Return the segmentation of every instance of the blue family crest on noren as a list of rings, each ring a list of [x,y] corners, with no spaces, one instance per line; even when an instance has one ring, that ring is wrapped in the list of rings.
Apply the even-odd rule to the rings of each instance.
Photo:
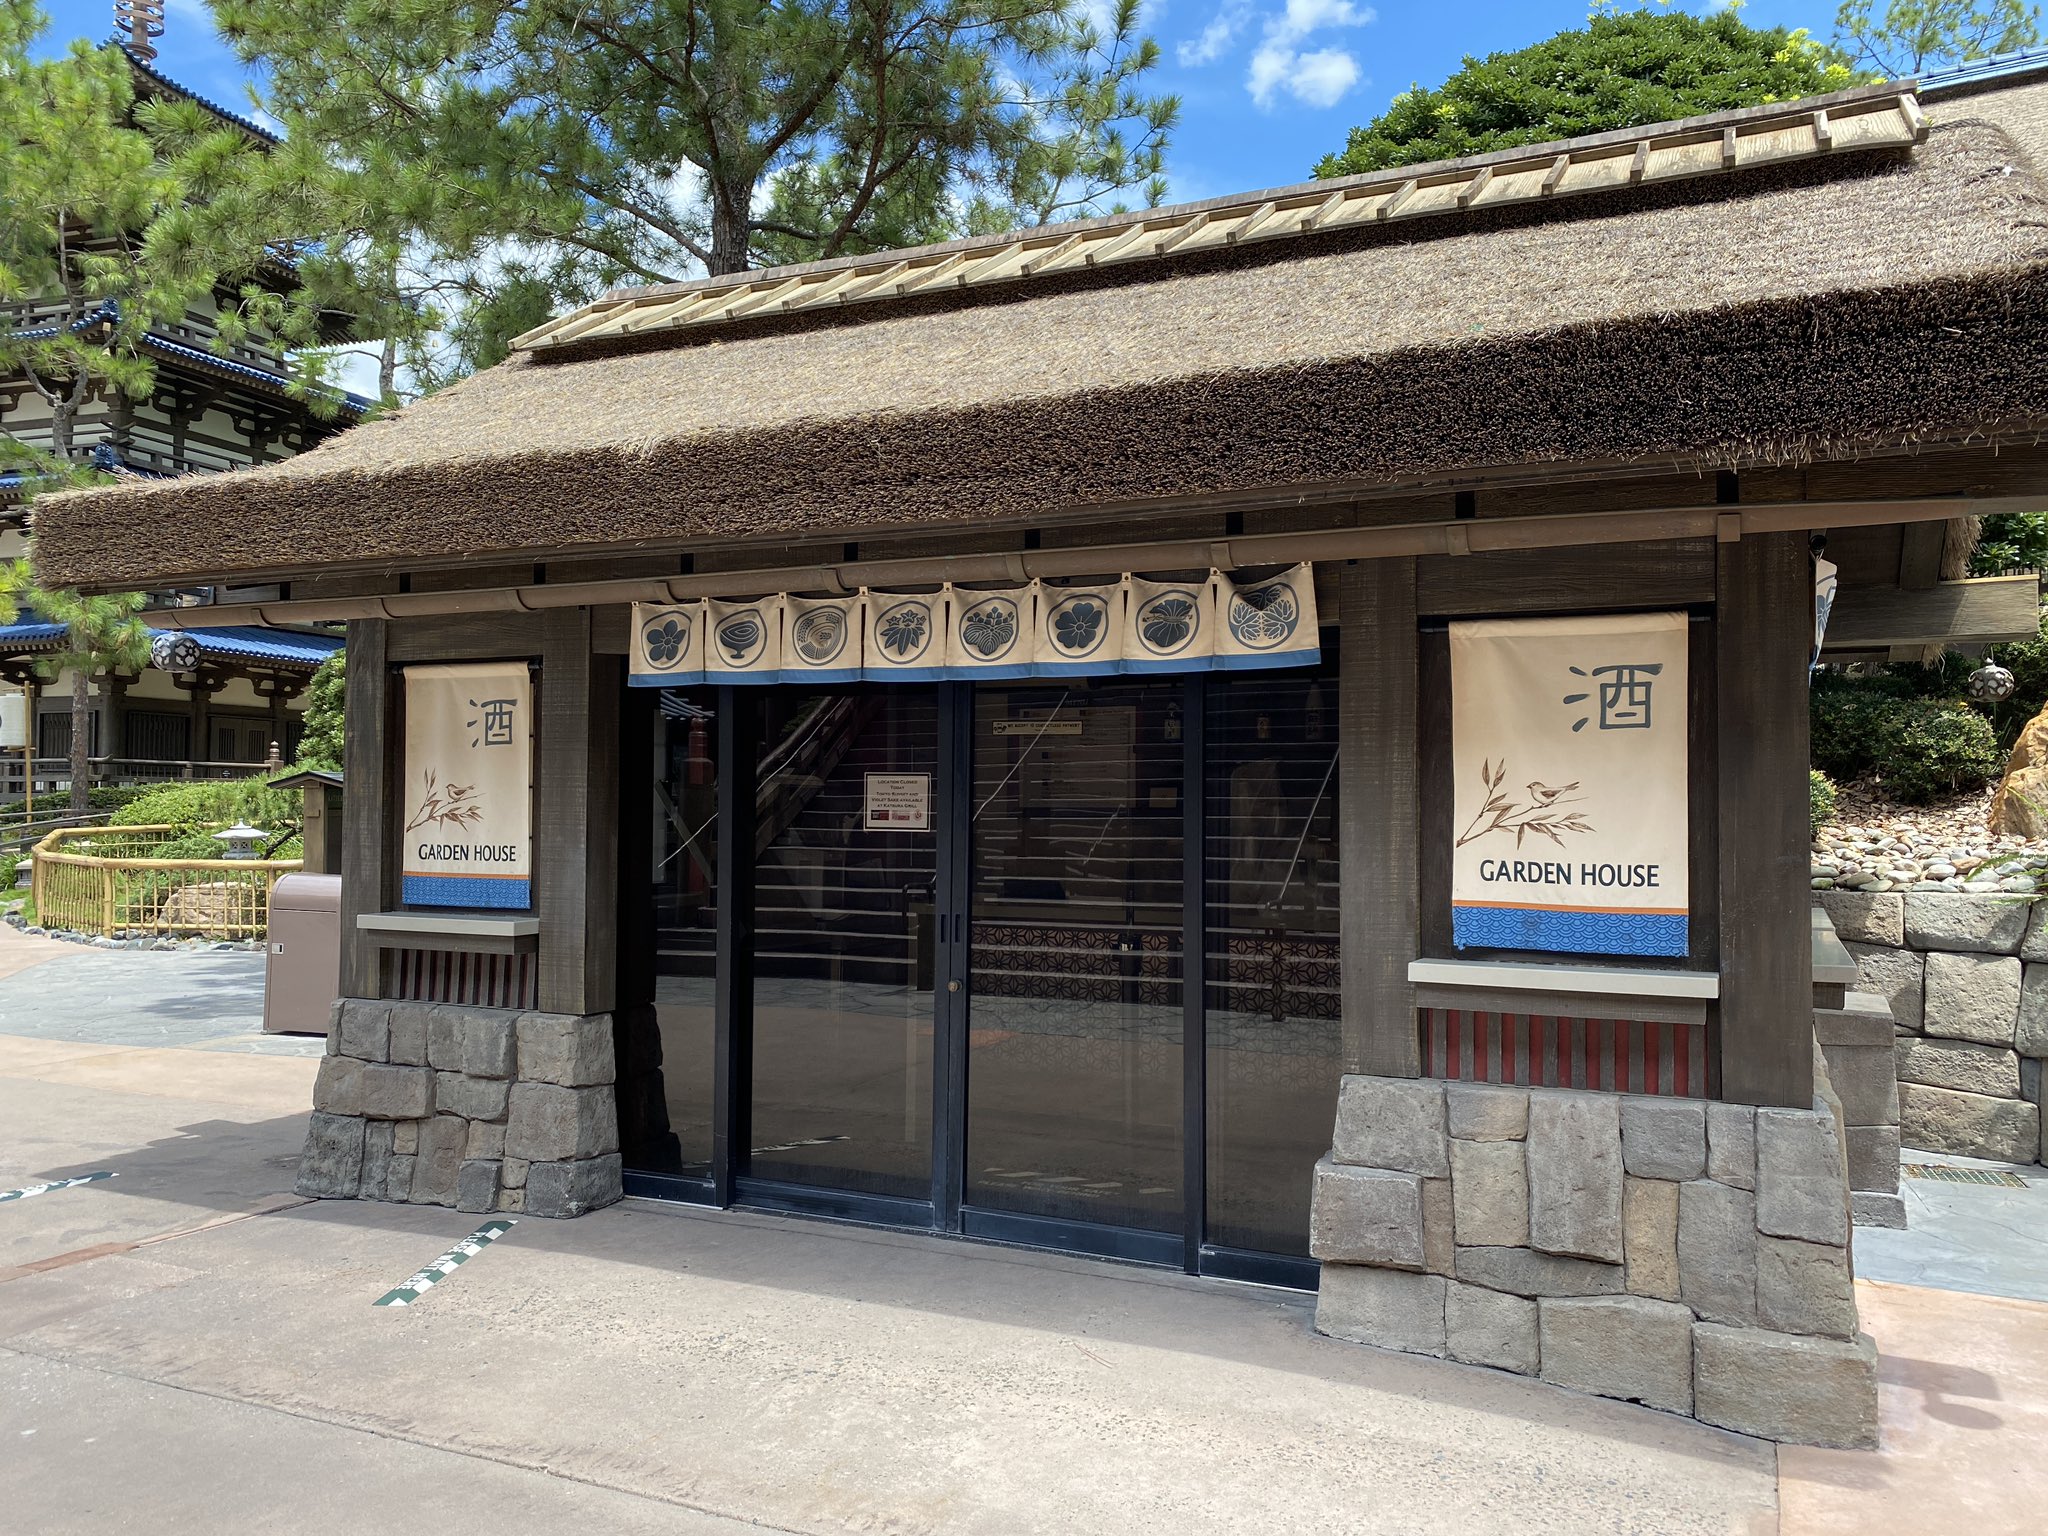
[[[902,664],[922,655],[930,646],[934,632],[930,598],[910,598],[883,610],[876,619],[874,632],[876,644],[889,661]]]
[[[791,626],[790,639],[801,659],[813,666],[824,666],[836,659],[845,649],[850,630],[846,613],[838,607],[821,607],[804,612]]]
[[[656,616],[643,627],[642,636],[647,664],[651,670],[663,672],[676,670],[687,665],[691,656],[693,621],[689,614],[666,613]]]
[[[1169,588],[1150,597],[1138,610],[1136,628],[1142,644],[1157,655],[1169,656],[1182,652],[1192,645],[1199,633],[1201,618],[1202,595],[1197,589]]]
[[[761,611],[756,608],[749,608],[725,617],[713,631],[712,639],[720,662],[731,667],[744,667],[759,657],[766,646],[768,635],[767,626]]]
[[[1240,644],[1255,650],[1268,650],[1283,644],[1295,634],[1300,622],[1300,612],[1291,586],[1284,580],[1233,592],[1228,608],[1227,622],[1232,635]]]
[[[1060,655],[1077,658],[1088,656],[1100,650],[1109,632],[1107,604],[1093,593],[1069,596],[1052,605],[1046,632]]]
[[[959,632],[961,643],[976,660],[994,662],[1009,654],[1016,646],[1020,632],[1019,608],[1016,600],[1003,596],[985,596],[972,603],[962,605]]]

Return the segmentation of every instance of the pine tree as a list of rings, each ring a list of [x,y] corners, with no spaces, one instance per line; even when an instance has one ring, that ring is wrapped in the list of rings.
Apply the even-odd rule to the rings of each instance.
[[[190,99],[136,101],[131,68],[118,50],[77,41],[56,57],[37,57],[33,49],[47,22],[32,0],[0,0],[0,307],[0,373],[25,377],[50,411],[50,450],[60,462],[80,458],[73,434],[79,411],[94,393],[140,394],[149,388],[154,367],[131,343],[153,324],[178,317],[215,286],[255,274],[267,260],[259,187],[252,174],[262,150],[253,138]],[[245,321],[231,302],[221,320],[223,346],[241,338]]]
[[[1948,66],[2029,47],[2040,42],[2040,8],[2017,0],[1887,0],[1880,14],[1874,0],[1847,0],[1837,14],[1837,44],[1858,63],[1894,78],[1916,77],[1932,67]]]
[[[322,251],[384,274],[395,263],[415,274],[410,305],[416,341],[432,331],[466,364],[489,361],[518,330],[618,282],[654,283],[851,253],[1105,210],[1124,198],[1163,199],[1163,157],[1179,104],[1142,89],[1159,49],[1139,32],[1139,0],[1115,0],[1099,27],[1088,0],[217,0],[216,16],[241,55],[269,73],[271,110],[286,123],[294,152],[335,162]]]

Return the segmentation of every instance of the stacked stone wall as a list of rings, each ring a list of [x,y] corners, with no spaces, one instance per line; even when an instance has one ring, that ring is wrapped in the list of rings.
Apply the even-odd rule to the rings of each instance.
[[[1323,1264],[1316,1327],[1334,1337],[1529,1375],[1581,1391],[1632,1401],[1770,1439],[1851,1447],[1875,1443],[1875,1347],[1859,1330],[1852,1285],[1850,1204],[1840,1126],[1827,1104],[1803,1111],[1596,1092],[1352,1076],[1342,1086],[1333,1150],[1317,1167],[1310,1247]]]
[[[303,1195],[448,1206],[471,1212],[520,1212],[565,1218],[614,1202],[622,1195],[611,1016],[575,1016],[469,1006],[345,999],[335,1006],[296,1188]]]
[[[1894,1022],[1900,1141],[1904,1147],[2025,1164],[2048,1162],[2048,1113],[2044,1113],[2044,1061],[2048,1061],[2048,901],[2024,895],[1823,891],[1815,895],[1858,964],[1861,988],[1888,1001]]]

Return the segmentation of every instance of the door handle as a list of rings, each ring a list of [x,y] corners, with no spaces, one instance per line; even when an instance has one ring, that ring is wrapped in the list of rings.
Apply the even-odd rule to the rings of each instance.
[[[957,994],[961,989],[961,982],[957,979],[953,979],[948,981],[948,992]]]

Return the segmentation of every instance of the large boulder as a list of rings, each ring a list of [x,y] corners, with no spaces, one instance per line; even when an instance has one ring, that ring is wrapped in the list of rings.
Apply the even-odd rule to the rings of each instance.
[[[2048,837],[2048,706],[2024,726],[2009,757],[2005,773],[1993,797],[1987,822],[1993,834],[2011,834],[2028,838]]]

